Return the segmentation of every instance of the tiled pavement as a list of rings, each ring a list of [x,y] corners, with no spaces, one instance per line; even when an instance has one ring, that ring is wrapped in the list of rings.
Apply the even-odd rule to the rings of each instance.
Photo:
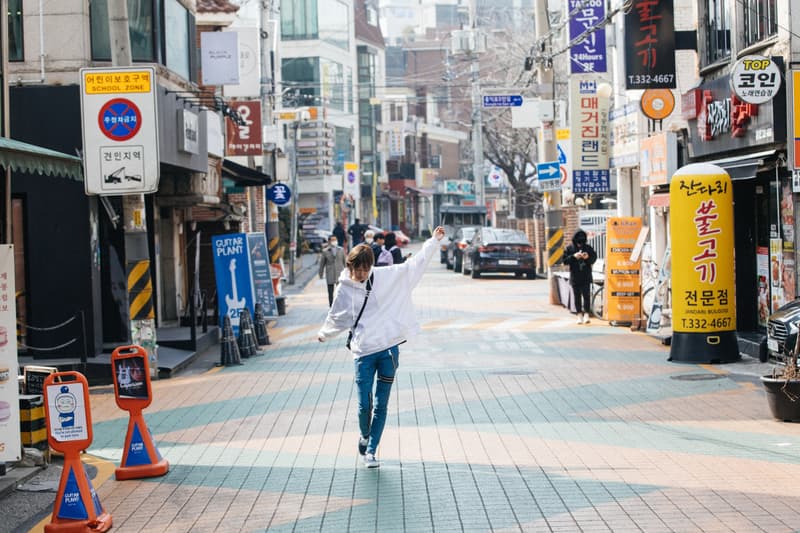
[[[171,462],[170,472],[159,479],[116,482],[112,467],[119,463],[127,421],[110,394],[93,394],[94,442],[88,453],[101,465],[94,484],[118,531],[599,531],[792,531],[800,528],[800,426],[771,420],[762,390],[750,380],[730,379],[730,368],[668,364],[668,349],[653,338],[595,320],[590,326],[576,326],[565,309],[548,304],[548,282],[494,278],[475,280],[447,271],[435,259],[414,295],[424,333],[401,348],[400,369],[391,400],[390,417],[379,451],[382,467],[374,471],[361,468],[355,450],[357,432],[352,365],[341,340],[320,345],[314,337],[328,307],[324,284],[316,280],[290,299],[288,312],[270,332],[272,343],[265,355],[246,360],[245,365],[154,383],[155,402],[144,414],[161,453]]]

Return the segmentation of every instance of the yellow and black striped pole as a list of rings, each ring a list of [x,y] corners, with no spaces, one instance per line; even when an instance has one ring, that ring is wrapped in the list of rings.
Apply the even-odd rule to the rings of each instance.
[[[129,262],[127,268],[127,280],[129,300],[129,314],[130,320],[150,320],[154,319],[154,311],[152,293],[152,284],[150,274],[150,260],[140,260]]]
[[[563,228],[547,228],[547,256],[548,268],[552,268],[556,264],[560,263],[563,257],[564,250],[563,246],[564,242],[564,235]]]

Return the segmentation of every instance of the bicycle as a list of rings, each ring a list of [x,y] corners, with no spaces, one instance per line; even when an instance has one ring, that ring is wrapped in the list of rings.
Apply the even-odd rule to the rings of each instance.
[[[649,318],[650,314],[657,293],[655,289],[658,284],[659,274],[659,266],[653,259],[643,259],[641,262],[641,310],[646,322]]]
[[[604,290],[604,281],[598,281],[593,283],[598,287],[592,291],[591,304],[591,311],[594,316],[599,319],[603,319]]]

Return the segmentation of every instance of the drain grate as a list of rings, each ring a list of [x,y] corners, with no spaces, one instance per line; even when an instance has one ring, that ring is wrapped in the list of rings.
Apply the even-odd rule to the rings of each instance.
[[[706,373],[698,373],[696,374],[688,374],[676,375],[670,376],[670,379],[682,381],[704,381],[721,379],[726,376],[720,374]]]

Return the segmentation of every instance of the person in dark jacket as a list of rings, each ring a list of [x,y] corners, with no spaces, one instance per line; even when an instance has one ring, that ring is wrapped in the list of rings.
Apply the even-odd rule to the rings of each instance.
[[[373,251],[374,257],[374,264],[377,265],[379,257],[384,245],[384,234],[380,232],[374,235],[373,240],[371,247]]]
[[[389,251],[392,255],[393,259],[393,264],[399,264],[404,263],[405,259],[400,249],[397,245],[395,233],[391,232],[387,232],[384,237],[384,248]]]
[[[363,242],[364,238],[364,232],[368,229],[367,225],[361,224],[359,218],[355,218],[354,223],[348,228],[347,232],[352,238],[352,246],[354,247]]]
[[[592,266],[598,258],[595,251],[587,242],[587,236],[585,232],[579,229],[575,233],[572,239],[572,244],[568,245],[565,251],[563,262],[570,267],[570,284],[573,289],[578,324],[588,324],[591,304]]]
[[[336,222],[335,226],[332,232],[335,237],[336,237],[338,241],[338,245],[344,249],[347,249],[346,243],[347,245],[346,233],[343,224],[340,222]]]

